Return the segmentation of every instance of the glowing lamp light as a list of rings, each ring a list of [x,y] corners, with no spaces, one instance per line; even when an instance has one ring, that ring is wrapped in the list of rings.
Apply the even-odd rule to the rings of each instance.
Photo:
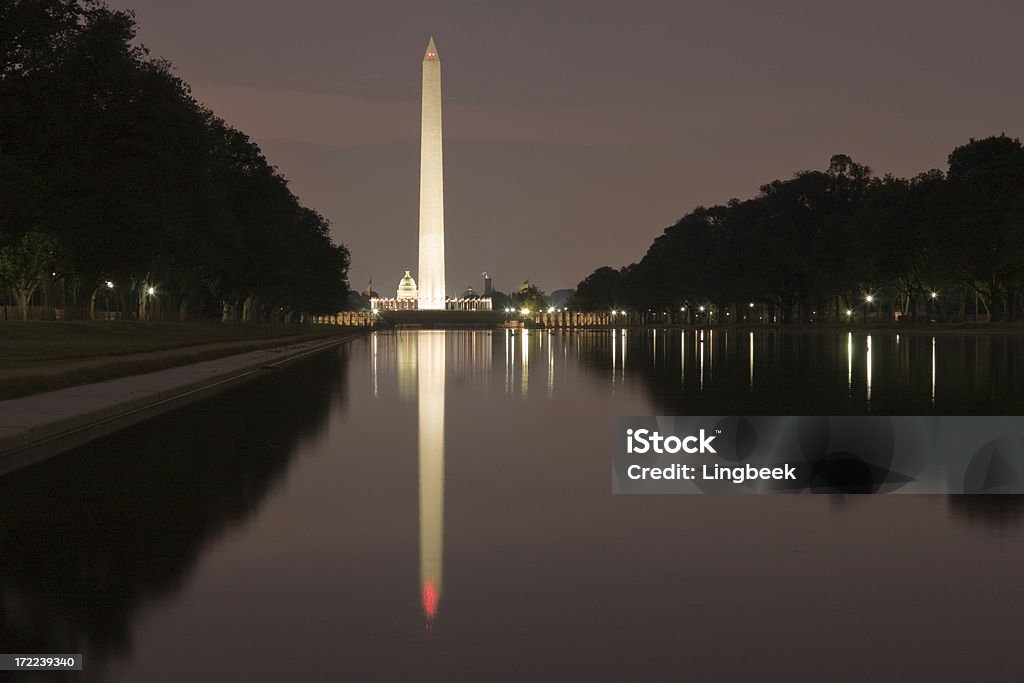
[[[700,306],[699,309],[700,312],[704,312],[705,311],[705,307],[704,306]]]
[[[108,289],[113,289],[115,285],[114,284],[112,281],[107,281],[105,284]]]
[[[938,295],[936,291],[935,293],[934,291],[930,293],[930,298],[935,299],[939,296]]]
[[[147,289],[147,293],[150,295],[154,295],[155,293],[155,288],[151,286]]]
[[[851,309],[847,309],[846,311],[846,315],[849,316],[853,315],[852,314],[852,310]]]
[[[530,312],[529,309],[523,308],[525,309],[521,309],[520,313],[525,316],[526,314],[527,316]]]
[[[749,303],[749,308],[753,308],[754,307],[754,303],[752,302]]]
[[[376,315],[380,311],[376,308],[373,308],[372,310],[372,314]]]
[[[874,298],[872,294],[871,296],[870,294],[865,297],[865,301],[868,303],[869,303],[873,302]]]
[[[556,312],[554,311],[557,310],[553,307],[549,307],[547,312],[550,313]]]

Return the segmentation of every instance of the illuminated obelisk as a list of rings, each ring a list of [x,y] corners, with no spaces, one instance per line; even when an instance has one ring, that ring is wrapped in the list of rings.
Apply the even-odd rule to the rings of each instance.
[[[444,217],[443,190],[441,95],[441,69],[439,57],[431,36],[422,64],[421,159],[419,223],[418,309],[445,309]]]

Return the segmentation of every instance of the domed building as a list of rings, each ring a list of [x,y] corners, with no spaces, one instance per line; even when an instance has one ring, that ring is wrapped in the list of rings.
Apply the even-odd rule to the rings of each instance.
[[[370,302],[370,307],[375,314],[381,311],[412,311],[419,310],[419,286],[408,269],[398,284],[396,296],[392,298],[381,298],[374,292]],[[445,299],[445,310],[454,311],[492,311],[492,299],[481,296],[470,286],[459,298]]]
[[[401,279],[397,291],[396,299],[401,300],[412,299],[414,300],[418,298],[418,289],[416,283],[409,270],[405,270],[405,274]]]

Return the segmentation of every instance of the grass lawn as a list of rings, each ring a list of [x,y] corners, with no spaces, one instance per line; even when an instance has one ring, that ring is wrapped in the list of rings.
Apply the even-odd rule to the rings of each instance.
[[[158,370],[308,339],[351,333],[343,328],[327,326],[308,327],[206,323],[91,321],[26,322],[0,321],[0,400],[82,384]]]
[[[0,369],[31,368],[51,365],[57,363],[103,356],[116,356],[212,343],[307,334],[311,332],[311,328],[236,325],[215,323],[194,323],[115,321],[62,321],[52,322],[32,321],[28,322],[0,321]]]

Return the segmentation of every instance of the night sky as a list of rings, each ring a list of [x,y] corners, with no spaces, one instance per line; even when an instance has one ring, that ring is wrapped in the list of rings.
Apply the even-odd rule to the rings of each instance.
[[[1024,134],[1024,89],[1020,88],[1024,3],[1008,2],[599,2],[387,2],[187,0],[112,0],[111,7],[135,9],[142,43],[174,64],[200,101],[253,137],[303,201],[332,220],[334,237],[352,249],[351,284],[361,290],[372,275],[376,290],[391,297],[404,268],[416,269],[420,64],[428,38],[434,35],[443,66],[448,294],[481,285],[480,272],[490,271],[499,289],[510,290],[527,278],[547,291],[572,286],[600,265],[621,266],[640,259],[655,236],[695,206],[754,196],[761,184],[802,169],[825,168],[832,153],[844,153],[882,173],[909,175],[944,166],[948,151],[972,137]]]

